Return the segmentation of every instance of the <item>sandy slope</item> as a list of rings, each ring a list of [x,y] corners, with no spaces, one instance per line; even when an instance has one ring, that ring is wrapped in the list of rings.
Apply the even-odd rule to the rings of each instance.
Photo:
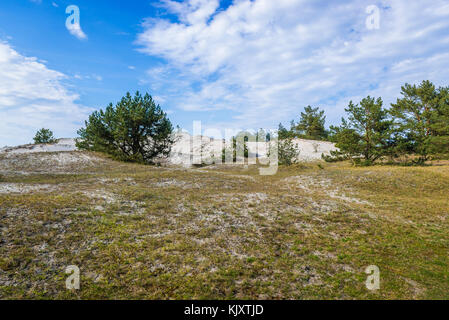
[[[0,150],[0,154],[7,154],[5,155],[14,154],[23,154],[43,152],[52,152],[73,151],[77,151],[75,144],[75,139],[67,138],[62,138],[64,139],[59,139],[57,143],[53,144],[31,144],[14,147],[5,147]]]
[[[217,161],[221,161],[222,150],[225,145],[225,140],[212,138],[204,136],[192,136],[187,133],[183,132],[177,134],[168,163],[176,165],[189,166],[193,163],[191,155],[202,155],[202,160],[210,161],[212,158]],[[65,139],[59,139],[57,143],[53,144],[24,145],[15,147],[7,147],[0,149],[0,154],[8,157],[17,154],[25,154],[43,152],[69,152],[77,150],[74,139],[67,138]],[[330,151],[336,150],[335,144],[329,142],[299,139],[293,140],[297,145],[300,152],[298,161],[312,161],[321,159],[322,154],[328,155]],[[251,154],[258,154],[259,157],[265,157],[267,148],[263,145],[258,145],[249,143],[248,147]]]

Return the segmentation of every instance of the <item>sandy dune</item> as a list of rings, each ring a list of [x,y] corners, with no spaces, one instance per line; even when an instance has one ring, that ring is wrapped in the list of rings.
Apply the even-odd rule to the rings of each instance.
[[[185,166],[190,166],[193,162],[193,156],[201,155],[202,162],[220,162],[222,154],[223,147],[226,147],[225,140],[212,138],[204,136],[192,136],[188,133],[182,132],[176,134],[175,142],[172,148],[171,154],[168,160],[169,164]],[[14,147],[7,147],[0,149],[0,155],[8,157],[18,154],[26,154],[44,152],[70,152],[77,151],[75,144],[75,139],[67,138],[59,139],[57,143],[53,144],[39,144],[35,145],[31,144]],[[294,140],[299,150],[299,161],[308,161],[321,160],[322,154],[329,155],[331,150],[336,150],[335,145],[330,142],[299,139]],[[256,155],[261,158],[266,157],[267,145],[265,144],[248,143],[249,154]]]

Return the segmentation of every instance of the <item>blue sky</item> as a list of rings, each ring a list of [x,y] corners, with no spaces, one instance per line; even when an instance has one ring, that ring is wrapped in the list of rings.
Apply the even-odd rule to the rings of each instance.
[[[202,120],[203,128],[240,129],[274,128],[281,121],[286,124],[293,118],[297,119],[302,109],[309,104],[325,109],[329,125],[338,123],[349,100],[358,101],[366,95],[381,96],[387,105],[399,96],[400,86],[406,82],[416,83],[427,78],[439,85],[449,85],[449,2],[441,0],[429,2],[414,0],[367,1],[363,0],[326,1],[318,0],[246,0],[224,1],[212,0],[162,1],[2,0],[0,4],[0,146],[29,143],[38,128],[45,127],[52,129],[57,137],[74,137],[89,113],[119,99],[128,91],[149,92],[168,114],[173,123],[191,131],[193,120]],[[80,31],[71,33],[66,26],[66,9],[71,4],[80,8]],[[379,26],[367,22],[374,12],[378,12]]]

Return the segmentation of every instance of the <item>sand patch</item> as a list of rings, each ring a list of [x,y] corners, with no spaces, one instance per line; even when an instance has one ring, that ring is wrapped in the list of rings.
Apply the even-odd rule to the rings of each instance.
[[[10,194],[15,193],[24,194],[36,192],[50,192],[56,190],[55,186],[46,184],[32,185],[23,184],[19,183],[0,183],[0,194]]]

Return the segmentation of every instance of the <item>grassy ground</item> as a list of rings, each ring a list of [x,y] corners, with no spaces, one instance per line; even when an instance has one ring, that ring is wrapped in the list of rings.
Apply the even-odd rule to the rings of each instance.
[[[449,299],[449,165],[442,164],[429,167],[401,167],[381,166],[355,169],[347,164],[309,164],[280,169],[275,176],[260,176],[255,167],[207,167],[196,169],[166,168],[119,163],[94,154],[71,153],[63,155],[47,155],[45,161],[38,155],[19,155],[13,159],[0,157],[0,298],[60,299],[248,299]],[[65,288],[65,267],[76,264],[81,269],[81,289],[73,292]],[[381,277],[380,290],[370,292],[365,286],[365,268],[370,265],[378,265]]]

